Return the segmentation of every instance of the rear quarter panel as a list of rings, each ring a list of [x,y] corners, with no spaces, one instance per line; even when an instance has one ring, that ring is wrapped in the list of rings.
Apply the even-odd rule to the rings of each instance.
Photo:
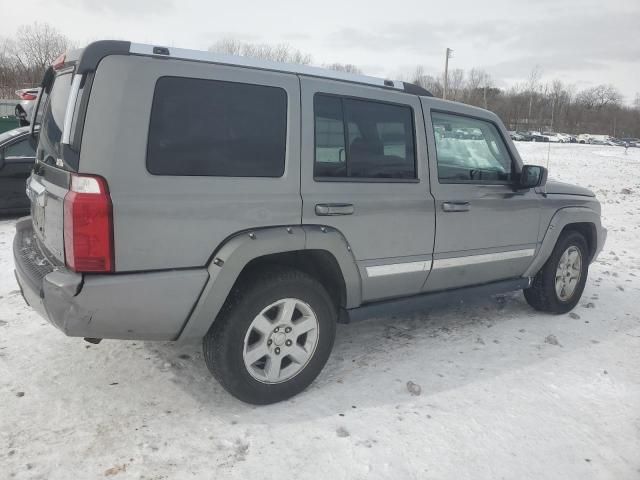
[[[233,233],[246,229],[267,226],[300,224],[302,203],[299,191],[300,159],[299,108],[299,81],[294,75],[175,60],[133,56],[111,56],[103,59],[97,70],[88,107],[82,142],[80,172],[102,175],[108,183],[113,203],[116,271],[130,271],[203,266],[218,245]],[[151,175],[146,168],[148,128],[156,80],[164,75],[240,82],[282,87],[287,93],[287,148],[285,174],[280,178],[190,177]]]

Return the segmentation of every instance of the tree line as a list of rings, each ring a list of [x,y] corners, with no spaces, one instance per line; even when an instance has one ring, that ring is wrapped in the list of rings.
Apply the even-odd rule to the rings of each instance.
[[[490,75],[486,71],[476,68],[468,70],[454,69],[449,72],[447,82],[447,99],[489,109],[498,114],[508,128],[514,130],[554,131],[577,134],[581,133],[606,134],[617,137],[640,137],[640,94],[637,94],[632,106],[625,105],[618,89],[612,85],[601,85],[581,90],[559,80],[542,82],[542,69],[535,65],[526,81],[507,88],[498,88]],[[71,40],[48,24],[35,23],[19,27],[16,35],[13,39],[0,38],[0,98],[15,98],[14,90],[38,85],[45,70],[59,54],[72,47]],[[245,42],[233,39],[223,39],[211,45],[209,51],[305,65],[313,63],[311,55],[285,44],[270,45]],[[400,80],[409,81],[425,88],[438,98],[444,94],[443,75],[427,75],[424,67],[419,66]],[[326,68],[353,73],[363,73],[355,64],[332,63],[321,65]]]
[[[489,74],[482,69],[472,69],[467,72],[461,69],[454,69],[448,74],[447,99],[489,109],[498,114],[507,127],[514,130],[552,131],[576,134],[582,133],[603,134],[621,138],[630,137],[640,137],[640,94],[637,94],[632,106],[624,106],[622,93],[612,85],[599,85],[578,91],[571,85],[566,84],[559,80],[548,82],[541,81],[542,72],[539,66],[535,66],[526,81],[506,89],[497,88]],[[443,74],[437,77],[425,74],[421,66],[405,79],[428,89],[434,96],[443,97]]]

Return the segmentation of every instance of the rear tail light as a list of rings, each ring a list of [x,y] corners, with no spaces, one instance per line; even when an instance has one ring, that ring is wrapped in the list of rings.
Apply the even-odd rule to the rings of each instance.
[[[112,204],[106,181],[99,176],[81,175],[74,174],[71,178],[71,187],[64,200],[64,231],[65,259],[68,267],[77,272],[110,272],[114,271],[113,225]]]
[[[66,53],[62,53],[64,54],[59,55],[54,61],[52,65],[53,70],[59,70],[63,68],[65,63],[66,57]]]
[[[32,91],[19,90],[15,92],[18,96],[19,96],[21,100],[36,100],[37,98],[37,93]]]

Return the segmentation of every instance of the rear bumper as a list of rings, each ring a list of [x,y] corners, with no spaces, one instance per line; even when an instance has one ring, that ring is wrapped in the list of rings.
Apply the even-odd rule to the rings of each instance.
[[[17,221],[13,247],[16,277],[26,302],[36,311],[68,336],[102,338],[150,340],[173,340],[177,338],[201,292],[208,277],[207,269],[173,270],[169,271],[103,275],[78,274],[52,262],[42,253],[33,231],[30,216]]]

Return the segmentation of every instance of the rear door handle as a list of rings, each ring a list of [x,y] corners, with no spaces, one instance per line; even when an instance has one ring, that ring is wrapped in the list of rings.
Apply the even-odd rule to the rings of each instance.
[[[443,211],[448,212],[465,212],[470,210],[470,206],[469,202],[443,202],[442,207]]]
[[[321,216],[329,216],[348,215],[352,215],[354,212],[354,208],[353,204],[337,203],[327,203],[325,204],[317,204],[315,207],[315,211],[316,215]]]

